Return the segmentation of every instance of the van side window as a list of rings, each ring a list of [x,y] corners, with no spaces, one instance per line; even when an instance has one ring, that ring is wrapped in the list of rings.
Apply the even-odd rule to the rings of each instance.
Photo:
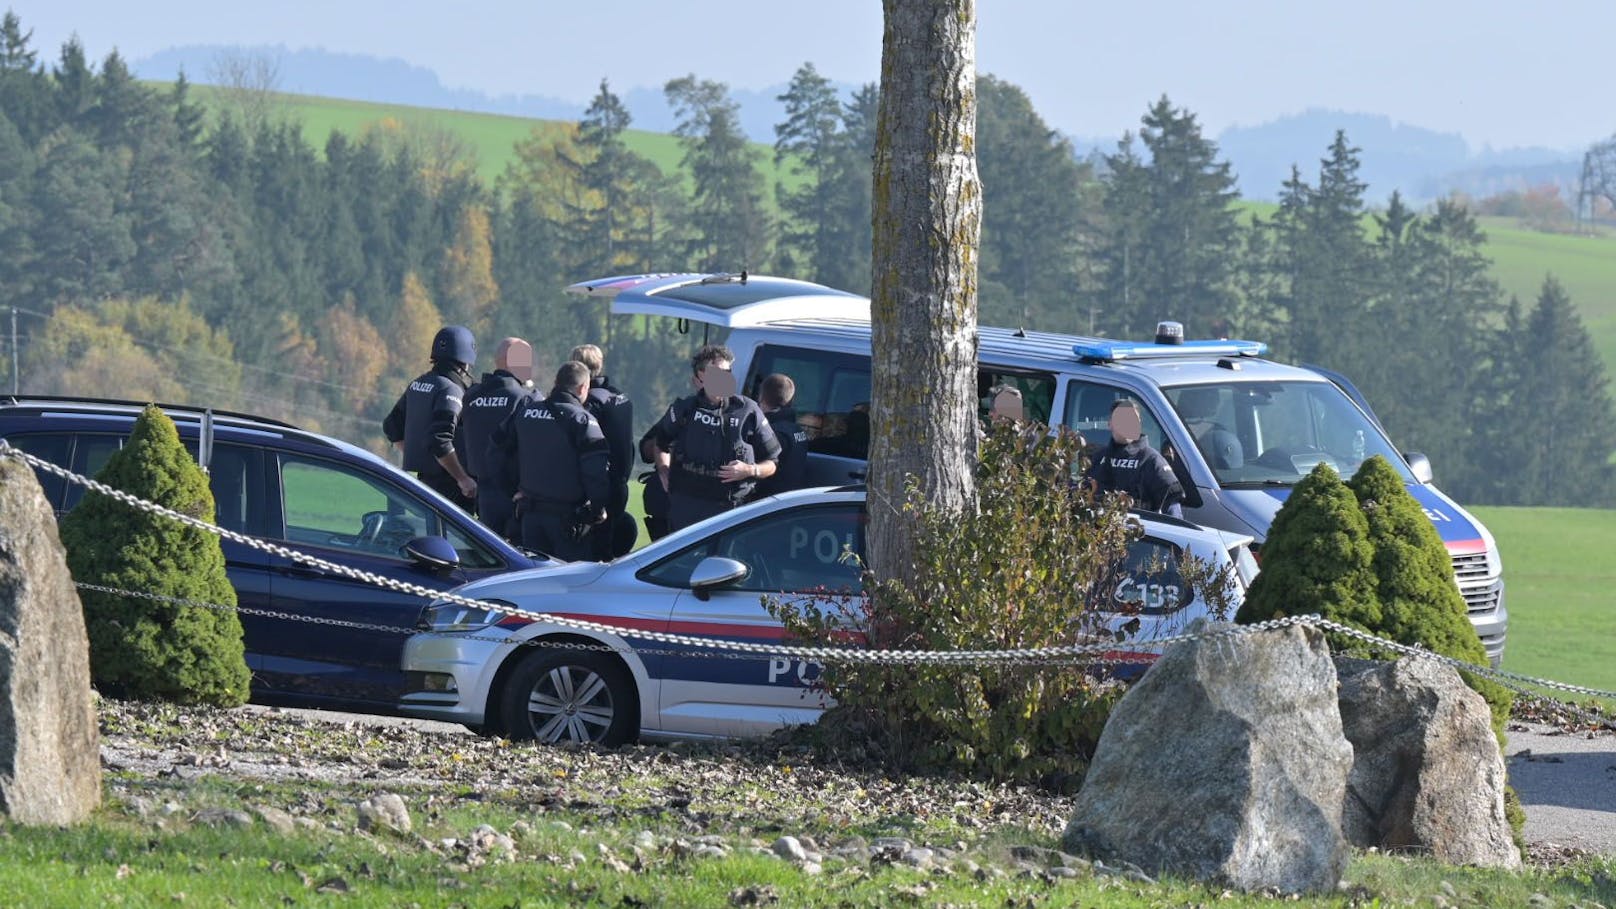
[[[993,389],[1002,386],[1014,387],[1021,392],[1025,418],[1036,423],[1049,424],[1056,387],[1056,380],[1053,374],[1013,372],[990,366],[983,366],[978,370],[977,389],[980,418],[986,419],[992,403]]]
[[[1091,452],[1109,443],[1109,417],[1113,401],[1121,399],[1134,400],[1140,411],[1144,439],[1152,446],[1160,449],[1166,440],[1159,422],[1150,409],[1138,396],[1123,388],[1076,380],[1069,383],[1063,422],[1066,426],[1080,433],[1084,437],[1085,448]]]
[[[863,355],[764,344],[758,350],[746,381],[745,394],[756,399],[763,378],[772,373],[782,373],[791,377],[796,386],[795,407],[798,423],[807,436],[809,452],[859,459],[867,458],[870,435],[870,359]]]
[[[10,444],[23,451],[36,457],[62,467],[68,467],[72,435],[64,433],[35,433],[13,436],[7,439]],[[49,504],[58,515],[65,513],[63,499],[67,489],[67,481],[63,478],[36,468],[35,472]]]

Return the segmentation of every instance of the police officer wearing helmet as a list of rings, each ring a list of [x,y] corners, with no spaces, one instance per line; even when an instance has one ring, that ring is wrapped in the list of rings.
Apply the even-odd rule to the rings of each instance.
[[[570,359],[585,365],[590,370],[590,386],[584,405],[597,420],[607,441],[610,458],[611,499],[607,503],[608,523],[602,532],[591,535],[595,542],[597,560],[606,561],[627,553],[634,545],[637,529],[632,519],[626,515],[629,480],[634,461],[634,441],[632,437],[633,405],[629,398],[613,385],[604,371],[604,352],[595,344],[583,344],[572,349]]]
[[[513,479],[502,476],[489,449],[493,433],[529,395],[526,385],[532,374],[532,346],[520,338],[508,337],[500,341],[494,351],[494,370],[484,374],[479,382],[467,390],[461,420],[467,471],[477,480],[477,512],[480,520],[496,533],[511,539],[519,537],[519,529],[512,526],[515,509],[513,498],[516,490]]]
[[[1083,479],[1098,493],[1119,491],[1127,494],[1139,508],[1182,517],[1183,489],[1168,461],[1142,438],[1141,415],[1133,400],[1120,399],[1113,402],[1109,422],[1111,439],[1090,464]]]
[[[503,461],[502,468],[508,475],[514,462],[522,546],[568,561],[593,558],[593,542],[587,538],[606,518],[606,505],[610,497],[608,445],[599,424],[582,403],[589,386],[589,369],[571,360],[558,369],[553,389],[547,398],[530,397],[493,433],[492,447]]]
[[[459,422],[466,388],[472,384],[470,370],[476,359],[475,342],[470,330],[460,325],[441,328],[434,338],[431,351],[432,368],[412,381],[383,422],[384,435],[393,445],[403,447],[405,469],[415,472],[424,483],[469,512],[475,509],[476,482],[463,465],[460,449]]]
[[[668,528],[672,532],[737,506],[750,496],[757,481],[774,475],[781,446],[757,402],[737,394],[732,368],[734,357],[727,347],[707,344],[692,358],[694,395],[675,401],[641,440],[641,455],[657,467],[658,479],[669,494]]]

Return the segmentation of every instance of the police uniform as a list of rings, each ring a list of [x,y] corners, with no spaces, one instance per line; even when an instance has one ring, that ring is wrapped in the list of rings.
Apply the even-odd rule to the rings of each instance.
[[[670,452],[668,528],[672,532],[737,506],[752,494],[756,480],[749,479],[726,483],[718,476],[721,466],[737,460],[750,464],[779,460],[781,446],[760,407],[753,400],[737,394],[713,404],[700,392],[674,402],[641,441],[654,440],[660,448]]]
[[[794,407],[784,406],[766,415],[768,423],[775,435],[780,448],[780,454],[777,460],[775,474],[757,481],[754,498],[761,498],[805,487],[807,480],[807,436],[798,424]]]
[[[508,538],[517,538],[519,530],[511,526],[516,506],[512,499],[515,492],[514,478],[505,476],[498,468],[497,459],[490,449],[493,433],[530,396],[528,391],[509,371],[497,370],[483,375],[479,382],[467,390],[460,423],[466,453],[465,468],[478,482],[477,505],[479,519],[493,531]]]
[[[382,424],[388,442],[403,441],[404,469],[415,472],[422,482],[469,512],[475,508],[476,502],[462,495],[455,479],[437,460],[453,451],[465,462],[463,439],[459,432],[459,419],[462,411],[466,384],[464,372],[440,362],[430,371],[412,380]]]
[[[630,399],[610,384],[609,377],[603,376],[592,377],[585,406],[596,419],[606,439],[609,453],[609,471],[611,498],[606,504],[608,515],[608,528],[617,528],[626,510],[628,499],[628,484],[634,461],[632,430],[633,408]],[[607,561],[632,549],[636,534],[629,534],[626,548],[616,538],[619,534],[603,532],[592,534],[596,548],[595,555],[598,560]],[[634,526],[631,520],[627,526],[632,531]]]
[[[593,558],[593,547],[589,537],[595,518],[610,498],[608,446],[599,424],[573,393],[558,389],[545,399],[530,397],[493,433],[493,449],[504,461],[503,471],[514,461],[518,488],[522,495],[519,506],[522,546],[569,561]]]
[[[1166,458],[1142,439],[1123,443],[1113,439],[1089,465],[1085,478],[1093,481],[1101,492],[1116,491],[1127,493],[1138,507],[1147,510],[1177,514],[1182,512],[1179,504],[1183,498],[1182,487]]]

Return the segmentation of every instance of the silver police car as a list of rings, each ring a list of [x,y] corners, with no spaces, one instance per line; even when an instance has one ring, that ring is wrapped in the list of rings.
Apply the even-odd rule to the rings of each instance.
[[[786,629],[764,606],[764,598],[860,597],[860,571],[846,553],[863,553],[865,520],[863,486],[803,490],[770,497],[681,530],[610,564],[584,562],[507,574],[458,587],[464,597],[613,626],[618,632],[589,631],[443,602],[426,607],[420,620],[424,632],[409,639],[402,659],[408,687],[397,708],[405,715],[454,722],[509,738],[618,744],[635,738],[741,737],[768,733],[784,725],[815,722],[829,702],[813,685],[819,664],[782,655],[739,658],[732,652],[648,640],[634,632],[662,632],[712,640],[769,644],[785,641]],[[1111,610],[1090,633],[1122,650],[1149,651],[1148,639],[1175,632],[1208,611],[1207,602],[1176,566],[1192,564],[1229,590],[1234,609],[1257,570],[1246,537],[1156,515],[1139,515],[1144,532],[1117,573]]]

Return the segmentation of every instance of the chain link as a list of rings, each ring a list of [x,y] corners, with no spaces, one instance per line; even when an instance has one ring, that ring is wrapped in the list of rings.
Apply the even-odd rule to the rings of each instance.
[[[13,447],[0,438],[0,457],[11,457],[140,510],[159,515],[222,538],[326,572],[428,600],[501,613],[559,627],[693,648],[704,654],[749,659],[789,657],[817,662],[892,665],[1060,665],[1091,661],[1118,662],[1115,642],[1001,650],[932,651],[774,645],[716,639],[623,627],[524,609],[506,603],[483,601],[355,569],[207,522],[111,487]],[[1381,650],[1436,661],[1473,674],[1491,678],[1518,692],[1526,685],[1600,698],[1616,699],[1616,692],[1564,683],[1481,666],[1418,647],[1392,641],[1315,615],[1282,617],[1246,625],[1226,625],[1127,643],[1130,648],[1163,648],[1172,644],[1201,640],[1213,640],[1296,627],[1310,627],[1363,641]],[[375,625],[247,608],[248,614],[405,634],[425,634],[434,632],[400,626]],[[231,607],[114,588],[89,587],[105,592],[211,608]],[[577,649],[692,656],[690,652],[622,646],[577,644]],[[509,639],[454,633],[455,638],[517,644]]]

